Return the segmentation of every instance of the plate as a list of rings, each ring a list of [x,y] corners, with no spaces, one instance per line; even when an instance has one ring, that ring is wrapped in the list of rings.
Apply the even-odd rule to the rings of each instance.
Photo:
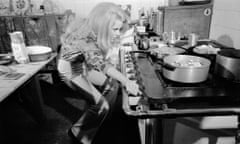
[[[195,46],[197,47],[193,48],[193,52],[197,53],[198,54],[217,54],[218,51],[220,51],[220,48],[216,48],[210,45],[198,45],[200,46]]]
[[[5,65],[10,64],[13,60],[13,56],[9,55],[0,55],[0,65]]]
[[[185,49],[176,47],[163,46],[161,47],[153,49],[150,49],[150,52],[154,54],[154,53],[157,54],[158,58],[161,58],[168,55],[174,55],[184,53],[186,50]]]

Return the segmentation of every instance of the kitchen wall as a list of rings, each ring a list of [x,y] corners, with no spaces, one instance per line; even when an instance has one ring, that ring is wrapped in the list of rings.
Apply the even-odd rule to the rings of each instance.
[[[210,38],[215,39],[226,45],[240,49],[240,1],[238,0],[215,0],[214,2],[214,6],[212,20],[210,35]]]
[[[240,40],[239,42],[240,34],[240,1],[238,0],[214,0],[214,4],[212,20],[210,33],[210,37],[211,39],[215,39],[224,44],[228,46],[238,48],[240,49]],[[143,7],[146,9],[152,7],[155,9],[159,6],[166,5],[168,0],[67,0],[69,1],[61,0],[52,0],[62,5],[65,9],[70,9],[78,15],[85,17],[90,11],[97,3],[105,1],[112,2],[124,5],[128,4],[132,5],[132,9],[131,16],[132,14],[132,19],[137,19],[138,17],[138,10]],[[38,0],[39,3],[44,0]],[[176,0],[170,0],[173,1],[178,1]]]
[[[97,3],[105,1],[108,2],[114,2],[114,3],[123,5],[130,4],[132,5],[132,11],[131,16],[132,14],[132,19],[136,19],[137,18],[138,10],[143,7],[146,9],[152,7],[155,9],[157,9],[158,6],[163,5],[166,3],[166,0],[66,0],[58,0],[64,7],[68,9],[72,9],[76,14],[82,16],[86,16],[90,11]]]

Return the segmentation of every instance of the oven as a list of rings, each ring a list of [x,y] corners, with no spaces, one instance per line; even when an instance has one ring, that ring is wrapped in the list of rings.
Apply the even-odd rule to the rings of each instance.
[[[144,138],[142,138],[143,143],[148,144],[152,144],[156,143],[156,132],[154,123],[156,119],[172,118],[192,116],[205,116],[228,115],[240,115],[240,83],[231,81],[217,76],[210,71],[206,80],[198,83],[183,83],[175,82],[165,78],[162,73],[162,66],[148,54],[121,50],[120,53],[120,61],[122,73],[139,84],[140,89],[143,93],[140,95],[131,95],[122,87],[123,101],[123,108],[126,114],[139,119],[139,122],[144,124]]]

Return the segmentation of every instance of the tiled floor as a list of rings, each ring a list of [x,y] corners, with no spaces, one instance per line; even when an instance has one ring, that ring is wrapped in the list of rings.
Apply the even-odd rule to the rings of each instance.
[[[13,95],[5,100],[0,105],[0,144],[72,144],[72,140],[68,137],[67,132],[68,128],[70,128],[72,122],[78,119],[81,115],[84,108],[85,103],[83,100],[74,98],[71,93],[64,87],[57,85],[52,85],[42,80],[41,84],[43,87],[44,100],[45,104],[44,109],[47,119],[46,121],[41,123],[37,122],[31,114],[28,108],[26,108],[25,101],[20,99],[17,95]],[[139,144],[139,135],[138,133],[136,119],[131,118],[126,116],[120,108],[114,112],[113,116],[104,123],[103,127],[101,127],[93,143],[94,144]],[[119,98],[119,102],[121,101]]]

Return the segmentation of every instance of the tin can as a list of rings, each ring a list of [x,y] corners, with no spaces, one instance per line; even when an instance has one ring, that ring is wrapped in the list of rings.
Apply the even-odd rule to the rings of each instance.
[[[193,33],[191,33],[190,35],[189,33],[188,42],[189,46],[192,46],[190,47],[197,45],[198,40],[199,36],[197,34]]]
[[[173,31],[171,31],[169,37],[169,43],[171,44],[175,44],[176,40],[176,33]]]

